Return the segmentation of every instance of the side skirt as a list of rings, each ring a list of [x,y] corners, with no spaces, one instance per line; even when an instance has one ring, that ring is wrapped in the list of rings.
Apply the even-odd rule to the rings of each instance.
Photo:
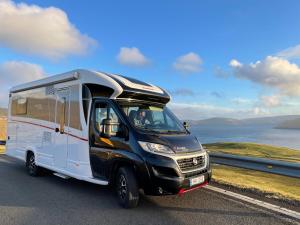
[[[108,181],[94,178],[92,177],[82,176],[78,176],[78,175],[67,171],[62,169],[56,168],[46,165],[40,163],[37,165],[50,170],[64,175],[67,176],[80,180],[86,181],[92,183],[102,185],[108,185],[109,183]]]

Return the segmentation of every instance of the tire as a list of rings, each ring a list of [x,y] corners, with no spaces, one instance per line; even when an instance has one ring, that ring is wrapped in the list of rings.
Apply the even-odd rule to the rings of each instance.
[[[120,205],[124,208],[133,208],[137,206],[139,201],[139,190],[137,181],[135,176],[131,168],[127,167],[121,167],[118,171],[116,178],[116,182],[115,182],[118,199]]]
[[[27,156],[26,162],[26,166],[28,173],[31,176],[35,176],[33,177],[40,175],[41,171],[41,168],[36,165],[35,162],[35,157],[34,153],[30,152],[29,152]]]

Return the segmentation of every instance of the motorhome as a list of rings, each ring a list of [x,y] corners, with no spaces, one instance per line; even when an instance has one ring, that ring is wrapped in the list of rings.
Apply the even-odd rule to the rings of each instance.
[[[171,100],[169,94],[159,87],[131,78],[119,75],[86,70],[75,70],[63,74],[52,76],[11,88],[9,98],[8,127],[6,149],[6,154],[24,161],[29,174],[33,176],[38,176],[46,169],[52,171],[54,175],[64,178],[73,178],[101,185],[110,185],[116,188],[119,203],[126,208],[137,207],[141,190],[146,194],[153,195],[181,194],[204,186],[211,180],[211,173],[209,156],[196,137],[191,134],[186,125],[179,120],[165,105]]]

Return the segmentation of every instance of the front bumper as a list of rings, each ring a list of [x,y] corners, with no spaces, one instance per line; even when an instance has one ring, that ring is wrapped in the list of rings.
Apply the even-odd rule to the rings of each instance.
[[[181,194],[194,189],[199,188],[209,183],[211,179],[212,171],[210,167],[209,158],[207,157],[205,166],[191,172],[182,172],[175,160],[169,157],[162,156],[158,155],[151,155],[147,160],[148,180],[147,185],[143,185],[146,194],[155,195]],[[190,187],[190,179],[198,176],[204,176],[204,182]]]

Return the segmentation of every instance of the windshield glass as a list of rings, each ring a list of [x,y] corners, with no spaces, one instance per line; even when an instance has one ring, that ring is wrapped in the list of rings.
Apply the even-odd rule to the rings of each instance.
[[[149,103],[131,102],[118,102],[120,106],[128,117],[130,121],[136,128],[141,129],[145,131],[152,131],[162,133],[187,133],[181,122],[175,116],[166,106],[162,106]]]

